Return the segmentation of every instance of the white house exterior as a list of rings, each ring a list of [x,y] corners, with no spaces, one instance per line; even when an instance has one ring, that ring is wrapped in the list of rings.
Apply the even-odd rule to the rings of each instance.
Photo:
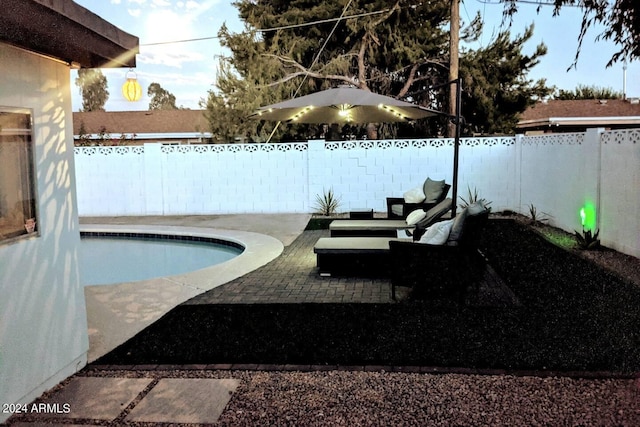
[[[131,52],[127,61],[112,61],[109,66],[135,66],[138,39],[117,29],[69,0],[3,0],[3,11],[0,17],[0,191],[0,202],[4,199],[0,216],[0,403],[7,405],[29,402],[84,366],[87,360],[88,338],[84,292],[79,280],[78,265],[79,236],[75,181],[70,75],[71,66],[97,67],[112,56]],[[11,208],[15,205],[25,206],[24,201],[16,203],[14,199],[25,192],[23,183],[14,191],[7,190],[21,173],[15,163],[7,160],[15,146],[14,136],[25,130],[12,130],[7,117],[16,112],[30,119],[30,135],[22,139],[30,141],[31,151],[20,157],[33,165],[28,186],[34,189],[28,202],[38,228],[30,233],[16,231],[4,233],[18,215]],[[77,30],[85,34],[81,40],[71,41]],[[0,424],[12,414],[3,410],[0,414]],[[55,22],[54,28],[41,24]],[[67,29],[69,40],[64,39]]]

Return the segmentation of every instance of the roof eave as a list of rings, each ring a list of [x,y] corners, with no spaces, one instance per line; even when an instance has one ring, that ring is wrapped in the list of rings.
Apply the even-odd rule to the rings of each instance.
[[[519,122],[516,127],[519,128],[527,128],[535,126],[563,126],[582,125],[598,126],[621,125],[640,125],[640,116],[619,116],[615,117],[551,117],[542,119],[528,120],[524,120]]]
[[[136,67],[136,55],[139,51],[139,39],[123,31],[86,9],[69,0],[2,0],[3,11],[0,15],[0,41],[72,64],[88,68]]]

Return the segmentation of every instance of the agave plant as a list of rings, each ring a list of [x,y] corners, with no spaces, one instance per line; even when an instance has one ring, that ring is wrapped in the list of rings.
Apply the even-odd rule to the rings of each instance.
[[[325,216],[330,216],[335,213],[340,203],[340,198],[336,196],[332,188],[328,190],[323,190],[323,195],[316,195],[316,205],[315,207],[318,213]]]
[[[547,214],[543,212],[538,212],[537,208],[532,204],[530,204],[529,207],[530,220],[530,224],[535,225],[539,225],[545,222],[549,221],[549,219],[548,214]]]
[[[479,202],[483,204],[490,212],[489,206],[492,202],[480,197],[479,197],[478,193],[477,188],[474,188],[473,193],[468,186],[468,198],[466,199],[461,196],[458,196],[462,202],[462,208],[468,207],[468,206]]]
[[[575,230],[575,234],[578,244],[581,249],[588,250],[596,249],[600,247],[600,242],[598,238],[599,234],[599,230],[596,231],[594,235],[591,230],[584,230],[584,227],[581,233]]]

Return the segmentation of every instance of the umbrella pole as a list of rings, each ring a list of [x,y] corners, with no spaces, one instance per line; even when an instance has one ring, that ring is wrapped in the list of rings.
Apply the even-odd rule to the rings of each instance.
[[[451,82],[456,85],[455,125],[454,148],[453,173],[452,192],[452,217],[455,217],[456,213],[458,185],[458,167],[459,151],[461,127],[461,78],[459,77],[455,80]]]
[[[271,140],[273,136],[277,130],[281,123],[281,121],[278,121],[276,125],[269,136],[265,142],[265,143],[269,143]]]

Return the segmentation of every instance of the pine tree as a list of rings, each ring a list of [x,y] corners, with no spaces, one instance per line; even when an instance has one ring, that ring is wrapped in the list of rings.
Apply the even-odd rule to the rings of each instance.
[[[219,33],[221,43],[231,51],[231,56],[222,58],[215,90],[210,91],[205,103],[214,135],[222,141],[235,136],[246,136],[250,139],[262,140],[269,135],[275,124],[246,120],[247,116],[258,107],[342,84],[346,84],[445,111],[447,103],[449,0],[424,2],[377,0],[373,1],[353,0],[345,11],[345,1],[331,0],[320,2],[308,0],[239,0],[236,4],[248,30],[232,35],[224,26]],[[517,88],[524,91],[522,98],[541,93],[545,82],[528,82],[523,78],[544,51],[540,50],[526,60],[520,51],[524,42],[507,43],[510,36],[506,35],[475,58],[471,50],[469,60],[463,62],[469,70],[461,69],[461,74],[471,76],[480,73],[483,65],[479,61],[482,55],[510,63],[508,81],[518,81]],[[446,118],[423,120],[411,124],[382,126],[378,136],[423,136],[443,134]],[[503,112],[514,114],[528,105],[511,93],[503,99],[508,105],[494,113],[486,112],[476,118],[481,121],[477,126],[472,115],[466,119],[476,127],[487,129],[486,120]],[[461,40],[471,40],[481,32],[481,19],[477,17],[462,31]],[[316,127],[308,125],[287,125],[289,133],[302,137],[314,135]],[[279,128],[274,137],[283,137],[285,130]],[[483,82],[467,79],[469,87]],[[335,19],[344,13],[346,17],[336,25]],[[489,108],[494,104],[478,101]],[[504,131],[505,126],[494,126]],[[436,90],[430,90],[434,86],[441,86]]]
[[[509,32],[499,33],[493,42],[485,48],[468,52],[461,57],[461,75],[463,82],[462,114],[466,121],[465,128],[466,133],[485,134],[508,134],[513,132],[519,119],[519,115],[537,100],[550,94],[552,89],[547,87],[544,79],[534,82],[526,78],[527,72],[539,62],[539,58],[546,53],[546,46],[540,44],[532,55],[524,55],[522,51],[523,45],[533,36],[533,25],[525,30],[524,34],[512,38]]]

